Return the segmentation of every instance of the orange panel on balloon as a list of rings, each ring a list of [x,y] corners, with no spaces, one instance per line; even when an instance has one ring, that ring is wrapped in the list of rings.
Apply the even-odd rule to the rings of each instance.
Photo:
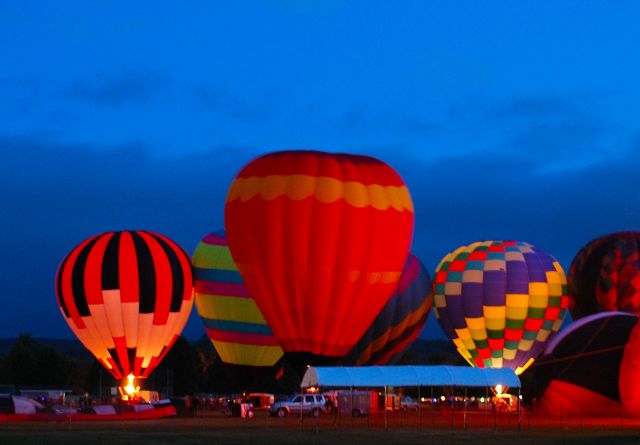
[[[342,356],[348,353],[391,296],[406,260],[412,236],[414,216],[410,194],[401,177],[390,167],[377,159],[362,156],[305,151],[287,151],[264,155],[245,166],[235,178],[228,193],[225,211],[225,223],[230,249],[247,286],[276,337],[286,352],[301,352],[329,356]]]

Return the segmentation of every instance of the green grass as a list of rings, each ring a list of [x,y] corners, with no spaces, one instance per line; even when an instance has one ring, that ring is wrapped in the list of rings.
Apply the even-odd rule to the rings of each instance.
[[[453,431],[446,429],[409,428],[369,429],[362,426],[333,428],[322,424],[317,432],[313,421],[305,422],[303,430],[294,422],[266,425],[258,419],[247,420],[233,419],[165,419],[156,421],[99,423],[31,422],[11,424],[0,424],[0,444],[5,445],[94,445],[138,445],[142,444],[173,445],[286,445],[297,444],[314,445],[319,444],[346,445],[356,444],[375,445],[398,445],[435,444],[458,445],[533,445],[564,444],[569,445],[640,444],[640,429],[583,430],[543,429],[519,432],[514,430],[471,430]]]

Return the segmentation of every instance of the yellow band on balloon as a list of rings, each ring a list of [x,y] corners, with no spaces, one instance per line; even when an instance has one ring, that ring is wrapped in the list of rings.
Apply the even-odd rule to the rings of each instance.
[[[200,268],[237,271],[237,267],[232,257],[228,246],[211,245],[204,243],[200,243],[197,248],[192,259],[193,266]]]
[[[333,203],[342,198],[350,205],[357,208],[364,208],[370,206],[378,210],[385,210],[392,208],[398,211],[414,212],[413,204],[407,186],[385,186],[378,184],[367,185],[353,181],[342,181],[329,177],[316,177],[308,175],[293,175],[272,175],[261,177],[236,178],[232,184],[227,197],[228,203],[236,200],[247,201],[259,195],[265,200],[269,201],[285,195],[292,200],[301,200],[312,196],[322,203]]]
[[[236,343],[231,342],[213,341],[213,345],[224,363],[248,366],[273,366],[283,355],[283,350],[278,346],[259,346]]]
[[[224,296],[196,293],[196,304],[199,315],[204,318],[208,319],[227,320],[258,324],[267,324],[264,318],[253,299],[247,298],[230,297]]]

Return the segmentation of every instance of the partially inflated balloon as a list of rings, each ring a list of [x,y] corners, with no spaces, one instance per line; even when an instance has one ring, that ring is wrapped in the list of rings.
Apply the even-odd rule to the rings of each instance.
[[[549,415],[569,417],[583,417],[587,416],[608,417],[626,415],[621,399],[633,398],[634,384],[628,384],[636,379],[626,379],[623,353],[627,359],[629,346],[633,344],[630,335],[638,320],[635,315],[619,312],[600,312],[580,319],[572,323],[556,335],[548,344],[543,355],[532,369],[536,381],[540,387],[538,392],[542,394],[538,408],[543,412]],[[625,369],[633,373],[633,366]]]
[[[59,306],[68,324],[78,338],[113,376],[119,379],[131,374],[137,377],[147,377],[172,346],[185,325],[192,307],[193,281],[189,257],[177,244],[162,235],[146,231],[125,231],[100,234],[85,241],[72,250],[61,263],[57,273],[56,288]]]
[[[389,299],[396,285],[407,257],[412,235],[414,216],[412,202],[406,185],[393,169],[379,160],[370,157],[309,151],[287,151],[268,154],[252,161],[239,172],[229,189],[225,209],[225,224],[231,252],[248,287],[269,325],[285,351],[335,357],[345,356],[360,338]]]
[[[282,357],[283,352],[246,287],[231,255],[224,232],[218,232],[204,237],[194,251],[193,260],[195,283],[195,298],[196,306],[207,332],[223,362],[234,365],[255,366],[272,366]]]
[[[568,278],[571,312],[574,319],[602,311],[623,311],[640,315],[640,232],[621,232],[604,236],[591,241],[578,252],[573,260],[569,270]]]
[[[463,246],[446,256],[436,269],[434,297],[434,311],[444,331],[453,341],[461,355],[473,366],[486,367],[510,367],[520,374],[529,366],[542,351],[551,333],[558,331],[564,319],[568,302],[565,276],[561,266],[553,257],[529,244],[515,241],[485,241]]]
[[[640,381],[640,324],[636,323],[631,331],[628,341],[623,350],[623,356],[620,364],[618,386],[622,403],[627,412],[636,417],[640,417],[640,388],[637,383]]]
[[[593,390],[561,380],[551,380],[537,406],[537,412],[549,416],[562,418],[571,417],[599,417],[603,418],[610,417],[626,417],[628,414],[620,402],[611,399]]]
[[[393,295],[349,355],[342,360],[342,364],[359,366],[370,365],[380,365],[391,364],[401,356],[404,351],[417,337],[422,330],[425,324],[432,305],[433,297],[431,286],[431,279],[428,272],[417,257],[409,255],[404,269]]]

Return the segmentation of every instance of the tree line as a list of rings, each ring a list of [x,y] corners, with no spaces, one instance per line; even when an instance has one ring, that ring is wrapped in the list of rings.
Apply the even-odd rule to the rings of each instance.
[[[140,382],[143,389],[156,390],[163,396],[168,397],[199,393],[237,393],[257,391],[285,394],[297,391],[301,375],[284,360],[269,368],[260,368],[229,365],[223,363],[207,337],[203,336],[200,340],[191,342],[182,336],[178,339],[164,359],[145,381]],[[46,388],[59,387],[71,389],[74,394],[109,395],[109,388],[120,385],[89,352],[72,354],[49,344],[45,344],[26,332],[17,338],[8,352],[0,355],[0,384],[13,385],[18,388],[33,387]],[[413,364],[460,363],[460,358],[454,351],[441,347],[429,355],[424,354],[425,342],[419,342],[405,354],[400,363]]]

